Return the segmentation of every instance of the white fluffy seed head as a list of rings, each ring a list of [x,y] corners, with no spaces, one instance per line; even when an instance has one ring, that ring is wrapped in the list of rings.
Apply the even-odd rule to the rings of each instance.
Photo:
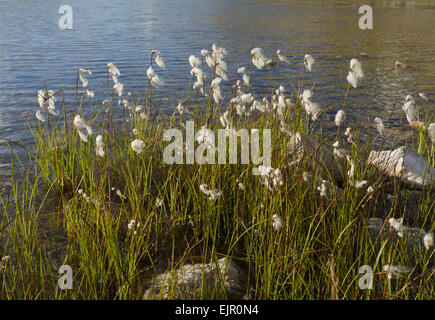
[[[423,242],[426,249],[426,250],[430,250],[430,248],[434,247],[434,234],[432,233],[427,233],[423,238]]]
[[[113,63],[109,63],[107,66],[107,70],[110,71],[108,72],[115,76],[119,76],[120,74],[119,70],[118,69]]]
[[[157,65],[161,68],[165,68],[165,63],[163,58],[160,54],[160,51],[155,57],[155,61]]]
[[[390,218],[388,221],[389,225],[390,223],[391,228],[398,232],[398,234],[401,238],[403,236],[403,232],[404,228],[403,223],[403,218],[396,219],[394,218]]]
[[[193,55],[190,55],[189,58],[189,63],[192,67],[193,68],[198,68],[201,64],[201,60]]]
[[[275,213],[272,217],[273,221],[273,228],[277,231],[279,231],[282,227],[282,220],[280,216],[276,214]]]
[[[96,138],[96,146],[99,147],[104,147],[104,143],[102,135],[98,135]]]
[[[263,53],[262,48],[256,47],[251,50],[252,59],[252,63],[259,69],[261,69],[263,68],[265,64],[266,58]]]
[[[340,110],[336,113],[335,118],[335,123],[337,127],[340,127],[342,123],[345,119],[346,118],[344,110]]]
[[[154,73],[154,72],[153,68],[150,66],[147,70],[147,76],[150,81],[155,74]]]
[[[36,117],[39,121],[44,122],[46,121],[46,119],[44,115],[43,115],[39,109],[36,112]]]
[[[104,157],[105,154],[104,149],[104,143],[102,135],[98,135],[96,138],[96,152],[97,156]]]
[[[135,140],[131,142],[131,146],[133,150],[135,153],[140,154],[142,152],[145,147],[145,142],[139,139],[135,139]]]
[[[349,71],[349,73],[346,79],[347,79],[348,83],[351,85],[352,85],[353,88],[357,88],[358,84],[358,78],[355,72],[351,71]]]
[[[113,87],[114,92],[115,92],[119,95],[117,96],[122,96],[123,90],[123,84],[119,82],[117,82]]]
[[[434,144],[435,146],[435,123],[432,123],[428,126],[427,131],[429,136],[432,142],[432,144]]]
[[[386,131],[384,124],[382,119],[378,117],[377,116],[374,120],[374,121],[376,125],[377,131],[378,131],[380,135],[385,135]]]
[[[315,60],[311,55],[307,54],[304,57],[304,65],[307,71],[311,72],[312,71],[312,67],[315,62]]]
[[[352,58],[350,62],[350,70],[351,70],[356,73],[357,78],[362,78],[364,75],[362,71],[362,67],[360,61],[358,59]]]
[[[163,203],[163,199],[157,197],[156,200],[156,207],[161,207]]]

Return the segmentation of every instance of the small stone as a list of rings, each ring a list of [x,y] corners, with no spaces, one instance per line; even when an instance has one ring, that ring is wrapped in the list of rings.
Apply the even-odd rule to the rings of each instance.
[[[201,287],[209,289],[212,292],[217,293],[224,288],[228,299],[241,299],[246,292],[246,274],[238,267],[236,263],[226,258],[222,258],[215,263],[203,264],[188,264],[173,272],[168,272],[155,276],[151,283],[151,287],[145,291],[143,298],[147,300],[150,299],[188,299],[186,300],[195,299],[197,293]]]

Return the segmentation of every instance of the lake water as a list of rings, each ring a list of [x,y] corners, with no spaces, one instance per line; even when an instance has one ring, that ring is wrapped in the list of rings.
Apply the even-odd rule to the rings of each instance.
[[[126,1],[78,0],[70,1],[73,11],[73,30],[62,30],[58,27],[59,7],[69,1],[25,1],[7,0],[0,3],[0,136],[25,145],[32,142],[22,112],[34,113],[36,109],[36,91],[43,88],[44,79],[49,89],[65,88],[67,108],[71,105],[74,97],[75,75],[78,67],[89,68],[94,73],[88,77],[90,88],[95,91],[96,97],[105,95],[105,64],[114,62],[121,71],[120,81],[124,84],[125,91],[138,92],[146,86],[146,70],[149,65],[149,54],[152,49],[159,49],[165,59],[166,69],[157,72],[167,85],[154,91],[166,108],[171,109],[184,97],[190,80],[188,57],[215,43],[226,48],[229,54],[225,58],[229,68],[228,75],[231,81],[237,77],[236,69],[250,62],[250,49],[257,46],[262,47],[267,56],[274,56],[277,48],[290,57],[291,65],[280,65],[276,72],[276,80],[290,91],[300,78],[303,68],[302,58],[308,52],[316,58],[313,72],[305,77],[305,82],[310,86],[315,83],[315,100],[323,106],[337,106],[342,103],[347,84],[345,80],[350,59],[361,52],[369,53],[369,57],[361,59],[366,77],[358,88],[351,90],[347,106],[348,119],[383,117],[387,119],[396,98],[402,103],[405,95],[423,92],[431,99],[435,99],[435,1],[365,1],[374,4],[374,30],[360,30],[358,25],[360,1],[224,0],[132,0]],[[5,143],[0,142],[0,176],[9,172],[10,152]],[[397,127],[406,122],[398,111],[388,125]],[[394,64],[397,59],[412,67],[396,71]],[[255,71],[252,76],[262,80],[269,75],[266,71]]]

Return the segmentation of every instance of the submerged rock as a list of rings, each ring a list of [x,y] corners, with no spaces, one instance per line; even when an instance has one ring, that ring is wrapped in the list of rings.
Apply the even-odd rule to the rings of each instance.
[[[298,132],[291,137],[288,145],[290,154],[295,156],[297,160],[304,159],[311,159],[309,165],[311,169],[320,168],[324,168],[322,175],[323,179],[328,179],[330,175],[336,183],[342,184],[344,180],[346,164],[346,159],[343,157],[338,157],[334,155],[334,147],[320,143],[308,135]]]
[[[376,237],[380,234],[383,227],[384,222],[383,219],[379,218],[373,218],[375,217],[368,219],[366,227],[369,230],[370,236],[375,237]]]
[[[145,293],[143,297],[145,299],[192,299],[196,298],[196,294],[201,287],[206,289],[211,292],[218,292],[225,290],[228,299],[240,299],[244,296],[246,289],[246,274],[238,267],[236,263],[226,258],[222,258],[215,263],[203,264],[188,264],[173,272],[168,272],[155,276],[150,287]]]
[[[413,187],[421,188],[421,187],[430,185],[435,183],[435,169],[418,153],[403,146],[393,151],[390,150],[386,151],[371,151],[368,160],[369,165],[373,165],[382,172],[389,176],[399,178],[404,182]]]

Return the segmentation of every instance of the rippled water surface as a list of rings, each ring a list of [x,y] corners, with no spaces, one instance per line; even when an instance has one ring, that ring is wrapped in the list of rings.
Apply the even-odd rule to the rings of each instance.
[[[171,109],[184,97],[190,79],[188,57],[215,43],[226,48],[229,54],[225,59],[229,68],[228,76],[231,80],[237,77],[236,69],[250,62],[249,52],[252,47],[259,46],[271,57],[278,48],[291,59],[291,64],[278,67],[275,78],[289,90],[296,86],[303,69],[302,59],[305,53],[311,53],[317,60],[313,72],[305,77],[305,83],[315,86],[315,98],[322,106],[336,106],[342,103],[347,84],[345,80],[350,59],[361,52],[369,53],[369,57],[362,59],[363,67],[366,76],[360,87],[351,91],[348,102],[348,118],[353,119],[381,117],[387,118],[396,99],[402,104],[405,95],[425,92],[431,99],[435,99],[435,1],[374,1],[374,30],[360,30],[358,26],[358,1],[228,0],[158,0],[70,1],[74,16],[74,30],[61,30],[58,26],[58,9],[66,1],[25,1],[7,0],[0,3],[0,136],[26,145],[31,141],[22,112],[34,113],[36,106],[36,91],[42,88],[45,79],[49,89],[65,88],[67,109],[74,100],[75,73],[78,67],[89,68],[94,72],[88,78],[90,87],[100,98],[105,92],[105,64],[113,61],[121,71],[120,81],[124,83],[126,91],[139,92],[146,84],[146,69],[149,65],[149,54],[152,49],[159,49],[166,60],[166,69],[158,72],[167,85],[155,92],[164,107]],[[7,171],[10,151],[4,143],[0,141],[0,176]],[[390,126],[397,126],[404,121],[399,111],[391,117]],[[395,71],[394,63],[397,59],[412,67]],[[253,76],[260,81],[268,76],[267,71],[255,71]],[[433,103],[427,110],[433,115]]]

